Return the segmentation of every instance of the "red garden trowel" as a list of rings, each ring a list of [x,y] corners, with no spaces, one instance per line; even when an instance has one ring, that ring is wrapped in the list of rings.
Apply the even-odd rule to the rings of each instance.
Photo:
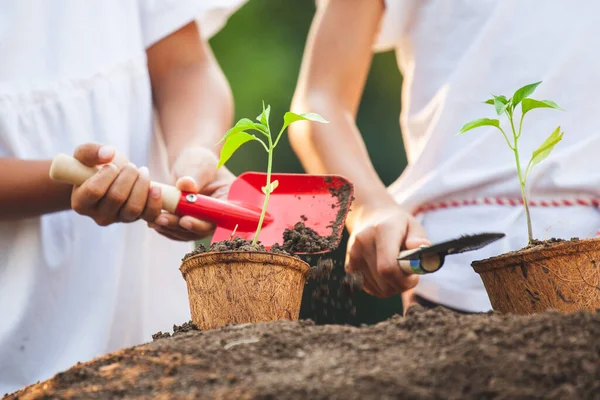
[[[504,237],[505,233],[483,233],[472,235],[465,235],[455,239],[439,243],[429,246],[422,246],[416,249],[402,251],[397,258],[399,267],[408,275],[417,274],[421,275],[435,272],[443,266],[446,256],[479,249],[491,243]]]
[[[302,221],[320,235],[330,237],[336,247],[339,243],[349,208],[350,201],[341,201],[331,194],[346,188],[345,196],[352,199],[353,187],[344,177],[332,175],[282,174],[271,174],[271,181],[279,180],[275,191],[271,193],[266,213],[258,240],[268,249],[275,243],[282,243],[284,230],[288,228],[292,229],[296,223]],[[252,239],[257,228],[265,197],[262,189],[266,184],[266,173],[243,173],[233,182],[226,201],[198,194],[183,192],[172,186],[151,181],[151,185],[161,187],[164,210],[180,216],[190,216],[215,223],[216,227],[212,242],[230,239],[233,234],[245,239]],[[80,185],[97,172],[98,167],[88,167],[72,157],[65,154],[58,154],[53,161],[49,173],[52,180]],[[317,253],[326,253],[328,249]]]

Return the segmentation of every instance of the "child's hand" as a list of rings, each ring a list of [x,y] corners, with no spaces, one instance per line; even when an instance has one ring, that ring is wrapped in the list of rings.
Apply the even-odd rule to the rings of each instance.
[[[229,188],[235,177],[229,170],[224,167],[217,169],[218,158],[210,149],[199,147],[193,147],[184,151],[175,163],[173,169],[174,178],[178,189],[183,191],[195,193],[222,199],[227,199]],[[214,224],[188,216],[180,217],[163,211],[158,218],[148,225],[164,236],[174,240],[185,241],[199,240],[209,236],[213,233],[215,228]]]
[[[89,143],[79,146],[74,153],[74,158],[88,166],[104,165],[99,171],[82,185],[74,187],[71,198],[71,206],[73,210],[82,215],[90,216],[99,226],[106,226],[116,222],[132,222],[141,218],[147,221],[154,221],[161,211],[162,205],[160,188],[150,188],[149,172],[146,167],[137,168],[126,161],[120,161],[115,158],[115,150],[109,146],[93,143]]]
[[[382,298],[387,298],[414,288],[418,282],[418,275],[407,275],[398,266],[396,258],[398,253],[401,249],[413,249],[423,245],[430,245],[425,229],[415,218],[400,207],[391,199],[390,204],[378,207],[367,206],[359,207],[355,210],[348,228],[350,235],[346,255],[345,268],[346,272],[360,272],[364,280],[364,289],[367,293]]]

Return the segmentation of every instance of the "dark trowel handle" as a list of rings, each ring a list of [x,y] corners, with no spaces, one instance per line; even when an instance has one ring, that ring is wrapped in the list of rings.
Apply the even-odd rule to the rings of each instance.
[[[421,246],[420,248],[409,250],[401,251],[397,259],[398,265],[402,271],[409,275],[419,274],[420,275],[427,274],[435,272],[441,268],[445,259],[445,254],[441,253],[433,252],[428,253],[424,251],[417,259],[409,258],[405,258],[408,256],[415,253],[420,252],[428,246]]]
[[[401,251],[397,259],[400,269],[407,274],[426,274],[435,272],[442,267],[446,256],[479,249],[491,243],[504,237],[504,233],[482,233],[473,235],[465,235],[458,238],[428,246],[422,246],[416,249]]]

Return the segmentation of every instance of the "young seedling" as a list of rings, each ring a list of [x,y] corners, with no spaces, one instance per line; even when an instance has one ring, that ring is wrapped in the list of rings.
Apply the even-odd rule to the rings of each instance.
[[[267,153],[267,179],[266,184],[262,189],[265,197],[259,222],[252,243],[256,244],[262,227],[268,204],[270,195],[277,187],[279,183],[277,180],[271,182],[271,176],[273,153],[283,133],[288,126],[295,122],[305,120],[323,123],[329,123],[319,115],[315,113],[308,113],[298,114],[291,112],[286,112],[283,118],[284,122],[282,127],[274,140],[269,125],[270,109],[270,105],[265,108],[264,101],[262,113],[255,119],[259,122],[255,122],[247,118],[240,119],[224,136],[217,144],[225,141],[220,154],[220,159],[217,168],[223,166],[236,151],[244,144],[251,141],[258,141]],[[248,131],[255,131],[266,139],[260,138]]]
[[[533,243],[533,237],[531,220],[526,192],[526,184],[527,178],[533,167],[545,159],[551,152],[557,143],[563,139],[563,133],[558,126],[550,135],[532,154],[531,158],[524,171],[521,165],[518,144],[518,140],[522,133],[522,128],[524,117],[529,111],[539,108],[546,108],[561,109],[555,102],[548,100],[535,100],[530,97],[541,82],[526,85],[520,88],[508,100],[504,95],[497,96],[492,94],[493,98],[487,100],[483,103],[493,105],[498,116],[504,114],[508,117],[512,133],[512,142],[502,128],[498,119],[481,118],[467,123],[460,130],[459,135],[472,129],[484,126],[491,126],[497,128],[503,135],[509,148],[513,151],[517,169],[526,216],[527,223],[529,244]],[[518,129],[515,129],[514,116],[515,109],[521,103],[521,114]]]

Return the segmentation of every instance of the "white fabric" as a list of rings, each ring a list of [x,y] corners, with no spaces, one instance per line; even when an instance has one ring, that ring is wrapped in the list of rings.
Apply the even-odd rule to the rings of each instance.
[[[597,111],[598,72],[600,68],[600,57],[591,38],[600,37],[600,1],[588,0],[574,3],[561,0],[534,1],[530,0],[387,0],[385,16],[375,51],[394,49],[403,78],[401,124],[409,165],[389,190],[399,203],[411,210],[425,202],[484,197],[511,197],[518,200],[521,196],[513,154],[496,128],[479,128],[458,137],[454,136],[465,122],[482,117],[497,118],[493,107],[482,103],[491,93],[512,96],[514,90],[526,84],[543,80],[532,98],[555,100],[565,111],[543,109],[530,111],[525,118],[520,144],[521,162],[526,164],[535,148],[560,124],[566,134],[548,159],[535,167],[528,181],[530,199],[596,198],[600,189],[600,171],[593,163],[600,151],[600,116]],[[422,277],[415,292],[430,300],[468,311],[488,311],[491,306],[480,278],[469,265],[472,261],[519,248],[527,243],[527,229],[523,208],[480,205],[428,212],[420,217],[432,241],[449,239],[462,234],[490,231],[505,232],[508,237],[478,251],[448,257],[444,267],[436,273]],[[592,237],[600,226],[600,213],[593,207],[532,208],[534,235],[540,239],[552,237]],[[500,120],[507,133],[510,128],[504,115]]]
[[[152,179],[169,183],[165,162],[165,150],[159,134],[153,135],[151,92],[144,49],[195,18],[200,24],[203,38],[207,39],[221,28],[229,16],[242,4],[244,0],[5,0],[0,6],[0,156],[25,159],[49,159],[59,152],[71,154],[77,145],[91,141],[111,144],[137,165],[149,167]],[[111,351],[151,340],[151,334],[190,319],[185,282],[178,269],[183,254],[190,250],[192,244],[171,241],[148,229],[143,222],[99,227],[89,218],[68,211],[20,221],[0,223],[0,395],[47,378],[77,363]]]

